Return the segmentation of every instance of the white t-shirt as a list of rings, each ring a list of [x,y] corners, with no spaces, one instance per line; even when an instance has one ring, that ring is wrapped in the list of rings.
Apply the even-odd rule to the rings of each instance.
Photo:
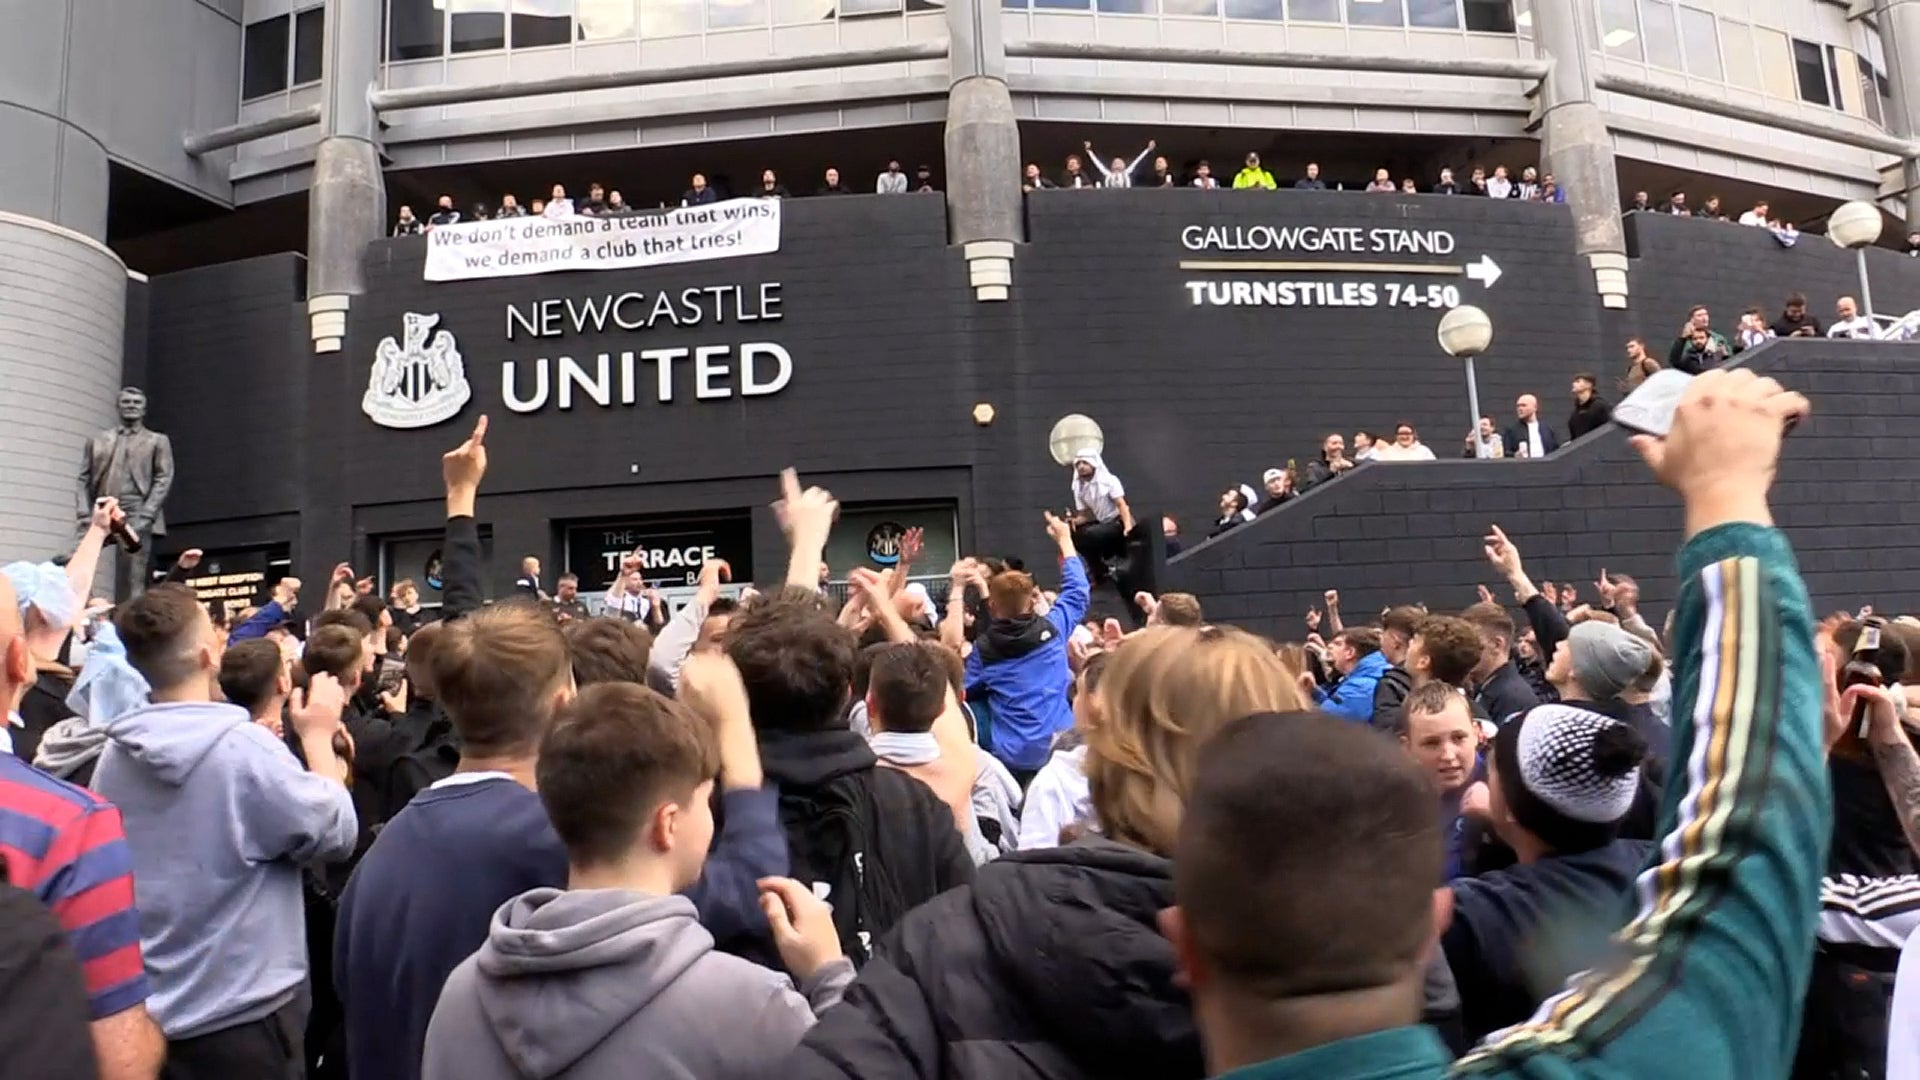
[[[1542,442],[1539,422],[1536,418],[1526,422],[1527,436],[1527,453],[1529,457],[1538,459],[1547,455]]]
[[[1119,479],[1110,472],[1101,471],[1089,480],[1075,480],[1074,487],[1076,509],[1089,512],[1096,521],[1104,522],[1116,519],[1121,515],[1116,499],[1125,497],[1125,490]]]
[[[1739,217],[1738,223],[1745,226],[1757,226],[1764,227],[1768,225],[1768,221],[1766,217],[1750,209]]]
[[[1021,812],[1018,849],[1027,850],[1057,847],[1062,828],[1077,822],[1090,824],[1093,820],[1089,782],[1084,769],[1086,747],[1082,745],[1071,750],[1053,753],[1029,786]]]
[[[1431,449],[1422,443],[1417,442],[1410,447],[1402,447],[1395,443],[1380,443],[1375,446],[1372,460],[1380,462],[1395,462],[1435,460],[1435,455]]]
[[[1829,328],[1827,336],[1831,338],[1847,338],[1870,339],[1874,338],[1874,325],[1872,320],[1863,315],[1858,315],[1853,318],[1836,322]]]

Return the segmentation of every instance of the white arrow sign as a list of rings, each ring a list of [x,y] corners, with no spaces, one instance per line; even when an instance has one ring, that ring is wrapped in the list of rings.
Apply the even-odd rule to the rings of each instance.
[[[1477,262],[1467,266],[1465,272],[1467,277],[1471,280],[1478,281],[1491,288],[1502,275],[1502,271],[1490,257],[1483,254]]]

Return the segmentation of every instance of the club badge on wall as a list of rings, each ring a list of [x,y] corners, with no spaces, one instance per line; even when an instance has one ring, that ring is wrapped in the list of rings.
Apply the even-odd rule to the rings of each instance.
[[[867,555],[877,566],[892,567],[900,563],[902,541],[907,531],[903,526],[891,521],[884,521],[873,527],[867,535]]]
[[[407,312],[404,317],[404,328],[400,342],[390,335],[380,342],[362,401],[363,412],[378,425],[398,429],[415,429],[437,424],[456,416],[473,395],[454,336],[445,329],[436,330],[442,316]]]

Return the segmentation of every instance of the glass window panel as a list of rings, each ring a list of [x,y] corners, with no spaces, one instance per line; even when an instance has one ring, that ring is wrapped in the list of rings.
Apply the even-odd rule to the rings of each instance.
[[[439,0],[389,0],[389,46],[387,55],[389,60],[414,60],[441,56],[444,50],[444,14]]]
[[[815,24],[830,22],[836,17],[837,0],[773,0],[772,14],[775,25],[781,26]],[[899,11],[897,3],[884,10]]]
[[[1884,117],[1874,69],[1864,57],[1856,57],[1858,68],[1857,72],[1860,91],[1867,118],[1875,124],[1884,125]]]
[[[1684,69],[1681,49],[1674,19],[1673,5],[1662,0],[1641,0],[1640,5],[1643,44],[1648,64],[1678,71]]]
[[[450,12],[449,51],[454,54],[504,49],[506,45],[507,20],[506,15],[507,0],[445,0]]]
[[[1352,25],[1384,27],[1396,27],[1404,25],[1404,12],[1401,0],[1346,0],[1347,21]]]
[[[1532,34],[1532,25],[1533,17],[1530,8],[1530,0],[1513,0],[1512,8],[1514,13],[1517,34],[1524,38],[1530,38]]]
[[[1410,25],[1417,27],[1457,29],[1461,26],[1457,0],[1407,0],[1409,20]]]
[[[707,0],[707,25],[709,29],[722,29],[743,28],[767,25],[770,21],[767,0]]]
[[[1684,6],[1678,12],[1687,71],[1696,77],[1718,81],[1724,79],[1714,16],[1708,12]]]
[[[1752,30],[1747,24],[1723,21],[1720,28],[1726,80],[1734,85],[1757,91],[1762,90],[1763,86],[1754,48]]]
[[[1515,27],[1511,0],[1464,0],[1463,6],[1464,20],[1466,29],[1473,32],[1514,33]]]
[[[1841,87],[1840,60],[1833,45],[1823,45],[1829,92],[1829,100],[1833,108],[1841,110],[1843,99]]]
[[[1124,14],[1155,14],[1158,7],[1156,0],[1095,0],[1095,10],[1105,13]]]
[[[290,17],[279,16],[248,25],[244,32],[242,99],[255,98],[285,90],[288,85]]]
[[[636,0],[576,0],[575,22],[578,39],[584,41],[611,40],[633,37],[636,24],[634,6]]]
[[[639,9],[640,32],[642,37],[677,37],[700,33],[703,27],[703,0],[642,0]]]
[[[901,12],[903,8],[903,0],[839,0],[838,11],[841,16],[846,17]]]
[[[1220,13],[1218,0],[1161,0],[1161,7],[1164,14],[1180,16],[1216,16]]]
[[[1599,0],[1598,9],[1601,26],[1602,43],[1608,55],[1638,61],[1644,60],[1640,36],[1638,15],[1634,0]]]
[[[1785,99],[1797,98],[1797,86],[1795,65],[1787,37],[1784,33],[1755,26],[1754,36],[1763,85],[1768,94]]]
[[[1831,97],[1826,78],[1823,55],[1820,45],[1794,38],[1792,42],[1794,68],[1799,99],[1822,106],[1831,106]]]
[[[1287,0],[1287,17],[1290,21],[1328,23],[1337,24],[1341,22],[1338,0]],[[1256,16],[1234,16],[1235,0],[1227,0],[1227,12],[1229,17],[1245,17],[1274,18],[1270,15]],[[1278,8],[1276,0],[1272,3],[1259,5],[1264,9],[1268,7]],[[1251,0],[1239,0],[1242,6],[1251,6]]]
[[[572,19],[573,0],[513,0],[511,20],[511,44],[513,48],[530,48],[568,44],[573,39]]]
[[[1067,10],[1077,10],[1084,11],[1090,9],[1090,0],[1032,0],[1034,9]]]
[[[1832,62],[1833,79],[1837,84],[1837,99],[1846,113],[1858,116],[1865,116],[1866,112],[1860,84],[1859,71],[1856,54],[1846,49],[1835,50],[1829,46],[1829,55]]]
[[[298,85],[320,81],[323,71],[325,8],[314,8],[296,13],[294,29],[293,84]]]
[[[1025,10],[1028,6],[1028,0],[1002,0],[1003,8],[1012,9]]]

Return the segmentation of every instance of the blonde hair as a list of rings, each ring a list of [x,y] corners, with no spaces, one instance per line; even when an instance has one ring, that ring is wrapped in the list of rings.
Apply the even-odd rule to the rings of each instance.
[[[1105,836],[1166,856],[1171,856],[1201,745],[1228,722],[1257,713],[1302,711],[1308,706],[1269,643],[1242,630],[1222,627],[1197,628],[1153,627],[1131,636],[1113,655],[1097,689],[1097,720],[1088,734],[1087,771],[1093,805]]]

